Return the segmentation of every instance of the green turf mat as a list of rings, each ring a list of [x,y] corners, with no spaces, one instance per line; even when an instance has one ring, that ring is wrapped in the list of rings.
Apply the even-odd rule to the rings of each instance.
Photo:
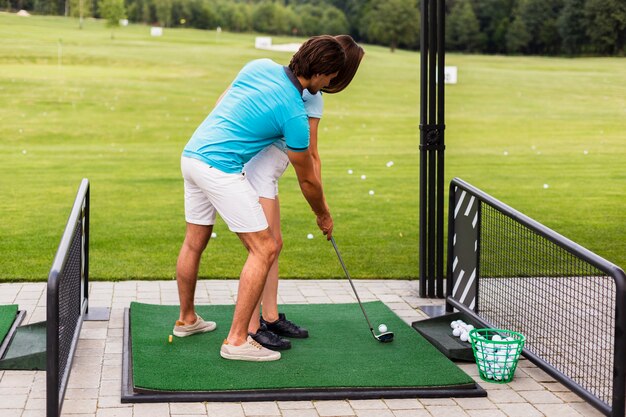
[[[0,345],[8,333],[16,317],[18,309],[18,305],[0,305]]]
[[[292,349],[282,352],[281,361],[258,363],[224,360],[219,355],[220,345],[228,333],[234,305],[198,306],[198,312],[203,318],[218,322],[218,328],[213,332],[182,338],[173,337],[173,344],[167,341],[178,315],[178,306],[168,306],[131,303],[130,322],[132,345],[132,363],[134,386],[139,389],[167,391],[204,391],[258,389],[360,387],[452,387],[465,384],[474,384],[473,380],[381,302],[364,303],[368,315],[378,323],[384,323],[396,334],[393,343],[381,344],[372,337],[358,304],[330,304],[284,305],[280,307],[289,319],[308,328],[310,335],[309,339],[292,339]]]

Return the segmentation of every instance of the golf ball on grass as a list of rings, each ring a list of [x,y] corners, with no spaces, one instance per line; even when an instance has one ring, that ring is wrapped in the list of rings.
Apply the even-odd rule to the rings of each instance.
[[[313,239],[314,237],[314,235],[310,233],[307,235],[307,239]]]
[[[386,325],[384,324],[380,324],[378,327],[378,329],[380,333],[384,333],[388,330]]]
[[[370,190],[369,193],[369,195],[374,195],[375,194],[374,190]]]

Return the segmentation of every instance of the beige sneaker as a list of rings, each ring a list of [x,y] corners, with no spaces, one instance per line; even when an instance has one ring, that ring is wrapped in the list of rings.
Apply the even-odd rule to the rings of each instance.
[[[204,321],[200,316],[196,314],[196,320],[193,324],[185,325],[184,322],[177,320],[174,327],[173,334],[178,337],[184,337],[192,335],[198,333],[202,333],[212,331],[216,329],[216,323],[212,321]]]
[[[220,354],[223,358],[232,360],[253,361],[273,361],[281,359],[281,354],[282,353],[270,350],[262,346],[249,336],[248,335],[246,342],[239,346],[230,345],[226,339],[221,347]]]

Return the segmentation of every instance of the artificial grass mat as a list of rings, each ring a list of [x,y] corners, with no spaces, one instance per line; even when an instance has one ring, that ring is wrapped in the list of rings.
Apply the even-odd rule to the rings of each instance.
[[[18,309],[18,305],[0,305],[0,345],[8,333],[13,324],[13,323],[16,318]]]
[[[130,329],[132,352],[132,374],[135,389],[154,391],[210,391],[353,387],[423,387],[427,388],[446,387],[474,384],[473,380],[381,302],[364,303],[369,318],[377,323],[385,323],[395,335],[394,342],[384,344],[375,340],[370,333],[358,304],[327,304],[283,305],[279,308],[291,320],[309,329],[310,337],[306,339],[292,339],[292,349],[282,352],[282,359],[274,362],[250,362],[225,360],[219,356],[220,346],[228,333],[234,309],[233,305],[197,306],[197,312],[206,320],[216,321],[218,326],[215,331],[183,338],[173,337],[173,342],[169,344],[168,339],[179,313],[179,306],[152,305],[133,302],[130,309]]]

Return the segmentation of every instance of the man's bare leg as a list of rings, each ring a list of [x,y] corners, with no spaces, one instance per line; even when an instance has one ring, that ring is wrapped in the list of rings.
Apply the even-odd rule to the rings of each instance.
[[[269,227],[269,229],[277,245],[277,252],[276,257],[269,270],[263,291],[261,300],[257,304],[253,312],[249,323],[248,330],[251,333],[256,333],[260,327],[260,305],[263,304],[263,314],[265,319],[269,321],[274,321],[278,319],[277,297],[279,274],[278,258],[283,245],[280,224],[280,207],[277,195],[275,199],[259,198],[259,201],[264,211]]]
[[[259,232],[237,234],[248,251],[248,257],[245,263],[240,276],[237,301],[230,331],[227,338],[229,345],[239,346],[244,343],[248,336],[248,327],[251,317],[263,290],[268,272],[276,257],[277,251],[277,245],[268,228]]]
[[[195,292],[201,255],[206,247],[210,239],[213,226],[198,225],[187,223],[186,236],[179,254],[176,271],[177,282],[180,304],[180,311],[179,320],[187,324],[195,323],[196,317],[194,302]]]

